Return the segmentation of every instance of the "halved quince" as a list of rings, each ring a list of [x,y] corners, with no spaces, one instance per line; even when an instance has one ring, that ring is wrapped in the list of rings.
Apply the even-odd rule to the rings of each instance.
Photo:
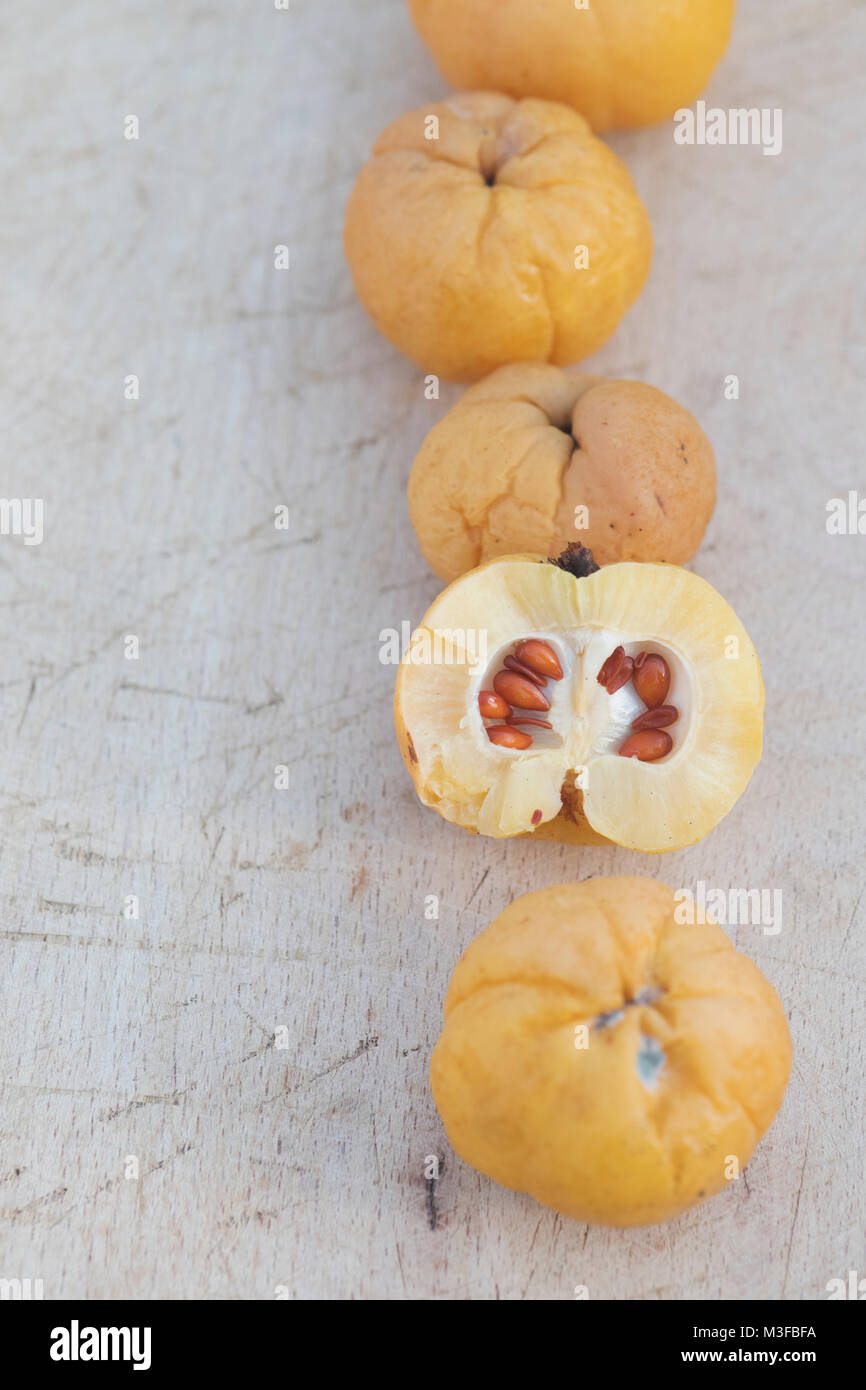
[[[737,802],[761,756],[764,692],[757,655],[738,617],[710,583],[676,566],[626,562],[597,569],[588,550],[573,544],[556,563],[525,554],[492,561],[458,578],[433,603],[402,658],[395,693],[395,722],[401,750],[421,801],[469,831],[499,838],[527,834],[579,843],[613,842],[645,853],[682,849],[708,833]],[[562,676],[549,675],[551,654]]]

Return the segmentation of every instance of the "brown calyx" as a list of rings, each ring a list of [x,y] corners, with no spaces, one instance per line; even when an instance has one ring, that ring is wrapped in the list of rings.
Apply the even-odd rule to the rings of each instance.
[[[557,558],[551,558],[546,562],[557,566],[577,579],[590,576],[601,568],[595,561],[592,551],[579,542],[570,542]]]
[[[571,769],[566,775],[560,790],[562,809],[561,813],[566,820],[579,824],[586,822],[586,818],[583,808],[583,791],[576,783],[577,773]]]

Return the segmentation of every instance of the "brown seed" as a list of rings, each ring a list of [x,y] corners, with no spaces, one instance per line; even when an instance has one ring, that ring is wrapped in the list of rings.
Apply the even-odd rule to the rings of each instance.
[[[524,665],[511,655],[504,656],[504,663],[505,667],[520,674],[540,688],[546,687],[547,682],[544,677],[539,676],[528,667]]]
[[[507,670],[498,673],[493,679],[494,690],[505,699],[513,708],[548,711],[551,704],[541,689],[531,681],[515,672]]]
[[[650,709],[663,704],[670,688],[671,677],[669,667],[664,658],[657,654],[644,652],[638,654],[634,662],[634,686],[639,696]]]
[[[482,718],[505,718],[510,712],[510,706],[501,696],[490,690],[483,690],[479,693],[478,700],[479,710]]]
[[[487,734],[490,741],[496,745],[513,749],[524,750],[530,747],[533,741],[531,736],[516,728],[501,724],[487,727]]]
[[[540,676],[548,677],[556,681],[562,680],[563,674],[561,665],[555,652],[549,644],[539,639],[529,639],[519,643],[515,651],[516,658],[525,666]]]
[[[678,710],[673,705],[663,705],[655,708],[646,710],[632,722],[632,728],[639,731],[646,729],[657,729],[666,727],[674,723],[678,718]]]
[[[626,656],[623,646],[618,646],[605,661],[597,676],[598,682],[612,695],[631,679],[634,664],[631,657]]]
[[[552,729],[552,724],[548,721],[512,713],[507,716],[506,721],[509,725],[530,725],[547,729]]]
[[[653,762],[669,753],[673,746],[673,740],[667,732],[661,729],[646,729],[633,734],[624,742],[619,751],[619,755],[625,757],[633,757],[643,762]]]
[[[608,681],[605,687],[608,693],[612,695],[628,682],[632,677],[634,664],[631,657],[624,656],[620,665],[614,674]]]
[[[539,824],[542,818],[542,810],[538,809],[533,812],[531,819],[531,823],[535,825]]]
[[[603,664],[598,673],[597,680],[600,685],[606,687],[609,680],[619,668],[622,661],[624,660],[625,654],[623,646],[617,646]]]

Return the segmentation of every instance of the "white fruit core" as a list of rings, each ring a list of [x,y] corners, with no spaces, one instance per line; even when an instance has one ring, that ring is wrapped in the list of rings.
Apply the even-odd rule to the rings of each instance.
[[[471,705],[461,725],[472,724],[495,756],[525,759],[563,747],[567,740],[573,750],[577,731],[578,763],[585,764],[601,755],[616,754],[633,732],[632,722],[647,709],[630,680],[611,695],[596,679],[603,664],[616,648],[622,644],[626,655],[634,658],[642,651],[663,656],[669,667],[672,680],[663,704],[676,706],[680,717],[665,729],[674,742],[671,751],[655,763],[644,764],[647,768],[674,760],[686,740],[694,714],[693,681],[689,667],[680,654],[667,645],[653,641],[644,641],[605,629],[560,632],[535,631],[520,635],[495,651],[484,672],[474,679],[471,689]],[[556,653],[564,676],[558,681],[548,678],[542,692],[550,702],[550,711],[513,710],[513,715],[548,721],[553,726],[549,731],[529,724],[516,726],[533,738],[532,746],[523,750],[511,749],[491,743],[485,731],[502,720],[482,719],[477,703],[480,690],[494,690],[494,677],[505,669],[504,656],[513,655],[516,644],[530,637],[547,643]]]

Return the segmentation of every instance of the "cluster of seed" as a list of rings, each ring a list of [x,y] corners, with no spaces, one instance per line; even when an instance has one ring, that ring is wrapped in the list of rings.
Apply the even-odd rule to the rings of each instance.
[[[493,679],[493,690],[482,690],[477,698],[482,719],[505,721],[485,726],[488,738],[497,746],[520,750],[528,749],[533,743],[532,736],[516,725],[552,729],[551,722],[534,716],[549,711],[551,702],[544,693],[548,678],[558,682],[563,676],[561,665],[553,648],[547,642],[532,638],[517,643],[513,654],[504,657],[503,667]],[[523,710],[532,711],[532,715],[522,714]]]
[[[648,708],[632,722],[633,733],[625,741],[618,751],[620,756],[634,757],[643,762],[653,762],[665,756],[673,748],[673,739],[665,730],[678,719],[678,711],[674,705],[664,703],[669,691],[671,680],[670,668],[662,656],[642,651],[633,659],[626,655],[623,646],[617,646],[598,671],[597,681],[612,695],[631,680],[638,695]]]

